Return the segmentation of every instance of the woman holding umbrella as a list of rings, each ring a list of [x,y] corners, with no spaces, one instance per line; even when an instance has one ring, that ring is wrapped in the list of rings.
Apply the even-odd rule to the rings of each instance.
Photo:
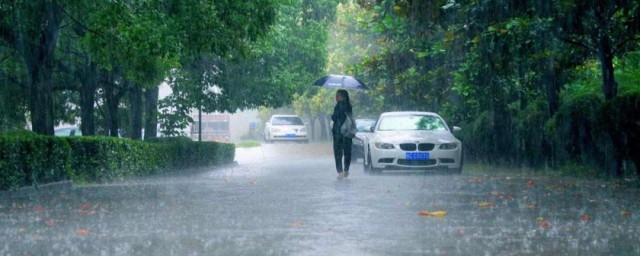
[[[342,134],[341,128],[347,119],[347,116],[352,117],[352,107],[348,92],[342,89],[336,92],[335,98],[337,103],[331,116],[333,123],[332,131],[333,137],[333,146],[336,169],[338,173],[337,179],[347,178],[349,175],[349,171],[351,160],[352,139]]]

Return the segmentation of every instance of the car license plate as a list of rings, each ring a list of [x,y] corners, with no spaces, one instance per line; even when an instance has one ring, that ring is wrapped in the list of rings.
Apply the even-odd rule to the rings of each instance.
[[[428,160],[430,156],[429,157],[429,153],[423,152],[413,152],[409,153],[406,153],[406,157],[404,157],[408,160]]]
[[[286,134],[286,137],[291,137],[289,138],[293,137],[296,137],[296,134]]]

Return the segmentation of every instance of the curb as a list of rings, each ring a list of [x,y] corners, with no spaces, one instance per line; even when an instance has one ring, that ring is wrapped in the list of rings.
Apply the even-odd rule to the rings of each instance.
[[[7,198],[7,197],[11,198],[15,198],[28,197],[38,195],[42,193],[49,193],[62,192],[67,191],[73,189],[73,183],[70,179],[66,181],[54,182],[36,186],[31,186],[23,187],[13,190],[4,191],[0,191],[0,197]]]

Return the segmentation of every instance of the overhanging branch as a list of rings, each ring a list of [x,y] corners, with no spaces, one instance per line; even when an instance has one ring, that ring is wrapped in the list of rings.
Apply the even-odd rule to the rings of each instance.
[[[589,45],[583,42],[578,41],[568,38],[569,37],[560,36],[559,39],[566,43],[576,46],[584,48],[595,53],[599,52],[598,51],[596,48]]]

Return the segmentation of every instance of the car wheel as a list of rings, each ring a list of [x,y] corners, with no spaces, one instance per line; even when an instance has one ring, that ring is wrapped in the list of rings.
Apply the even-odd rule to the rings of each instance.
[[[372,174],[376,174],[381,173],[382,170],[374,167],[373,166],[371,155],[369,152],[364,162],[365,168],[364,168],[366,173]]]
[[[452,169],[451,173],[454,174],[458,175],[462,173],[464,164],[464,154],[461,154],[460,160],[460,164],[459,168]]]
[[[270,138],[269,134],[265,134],[265,142],[268,144],[272,143],[270,142],[272,141],[268,138]]]

